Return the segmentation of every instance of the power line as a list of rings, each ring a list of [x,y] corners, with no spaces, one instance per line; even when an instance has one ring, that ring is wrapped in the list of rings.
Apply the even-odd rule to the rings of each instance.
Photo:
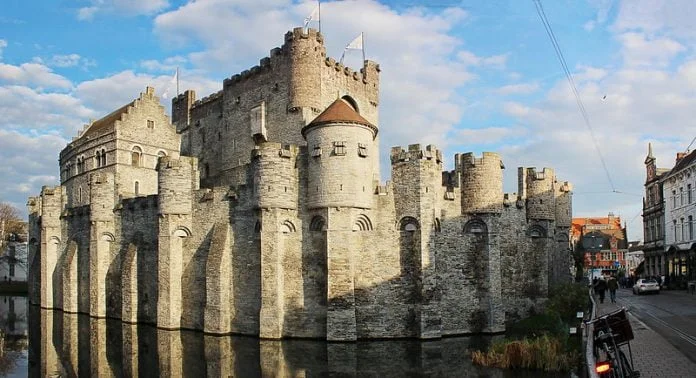
[[[685,151],[686,152],[688,153],[690,148],[696,140],[696,137],[693,138],[695,139],[692,139],[691,143],[688,145]]]
[[[588,129],[594,146],[597,152],[606,175],[613,192],[617,192],[603,156],[598,144],[586,110],[580,96],[561,49],[546,15],[540,0],[533,0],[535,4],[536,10],[545,28],[547,34],[554,48],[556,55],[560,62],[566,77],[576,100],[577,105],[584,120],[585,124]]]

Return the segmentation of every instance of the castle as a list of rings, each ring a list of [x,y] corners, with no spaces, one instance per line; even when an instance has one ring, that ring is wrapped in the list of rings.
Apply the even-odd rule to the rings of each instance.
[[[90,123],[60,154],[61,185],[43,188],[39,196],[29,198],[30,301],[43,307],[150,324],[167,329],[192,329],[214,334],[244,334],[273,339],[296,337],[343,341],[395,337],[438,338],[446,335],[505,331],[505,324],[543,306],[551,282],[570,280],[571,185],[557,180],[552,169],[518,168],[518,193],[503,194],[503,163],[496,153],[455,154],[454,171],[443,171],[442,153],[436,147],[415,145],[391,150],[391,182],[380,184],[378,111],[380,66],[369,60],[357,72],[326,56],[322,35],[315,30],[298,28],[286,34],[283,45],[250,69],[223,81],[223,90],[197,101],[193,90],[173,98],[171,120],[150,86],[133,101],[101,119]]]

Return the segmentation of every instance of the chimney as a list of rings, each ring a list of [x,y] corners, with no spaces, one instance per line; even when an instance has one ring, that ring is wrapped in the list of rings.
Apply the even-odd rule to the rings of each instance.
[[[678,164],[686,155],[686,153],[684,152],[678,152],[676,155],[676,160],[675,164]]]

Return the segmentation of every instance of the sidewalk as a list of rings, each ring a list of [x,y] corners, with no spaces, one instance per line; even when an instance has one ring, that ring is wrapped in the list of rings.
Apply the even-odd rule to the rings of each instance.
[[[692,362],[666,340],[654,331],[638,320],[629,312],[629,318],[635,338],[630,343],[633,356],[634,366],[640,373],[640,378],[651,377],[692,377],[696,376],[696,364]],[[617,304],[610,303],[608,294],[602,305],[596,297],[597,311],[598,316],[614,311],[620,308]],[[624,353],[628,352],[627,346],[623,346]]]

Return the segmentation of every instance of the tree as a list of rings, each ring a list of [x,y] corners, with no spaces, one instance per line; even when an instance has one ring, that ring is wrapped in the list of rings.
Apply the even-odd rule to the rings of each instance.
[[[23,237],[25,224],[20,217],[20,213],[18,209],[10,204],[5,202],[0,202],[0,251],[4,251],[9,241],[15,241],[22,242],[21,238]]]

